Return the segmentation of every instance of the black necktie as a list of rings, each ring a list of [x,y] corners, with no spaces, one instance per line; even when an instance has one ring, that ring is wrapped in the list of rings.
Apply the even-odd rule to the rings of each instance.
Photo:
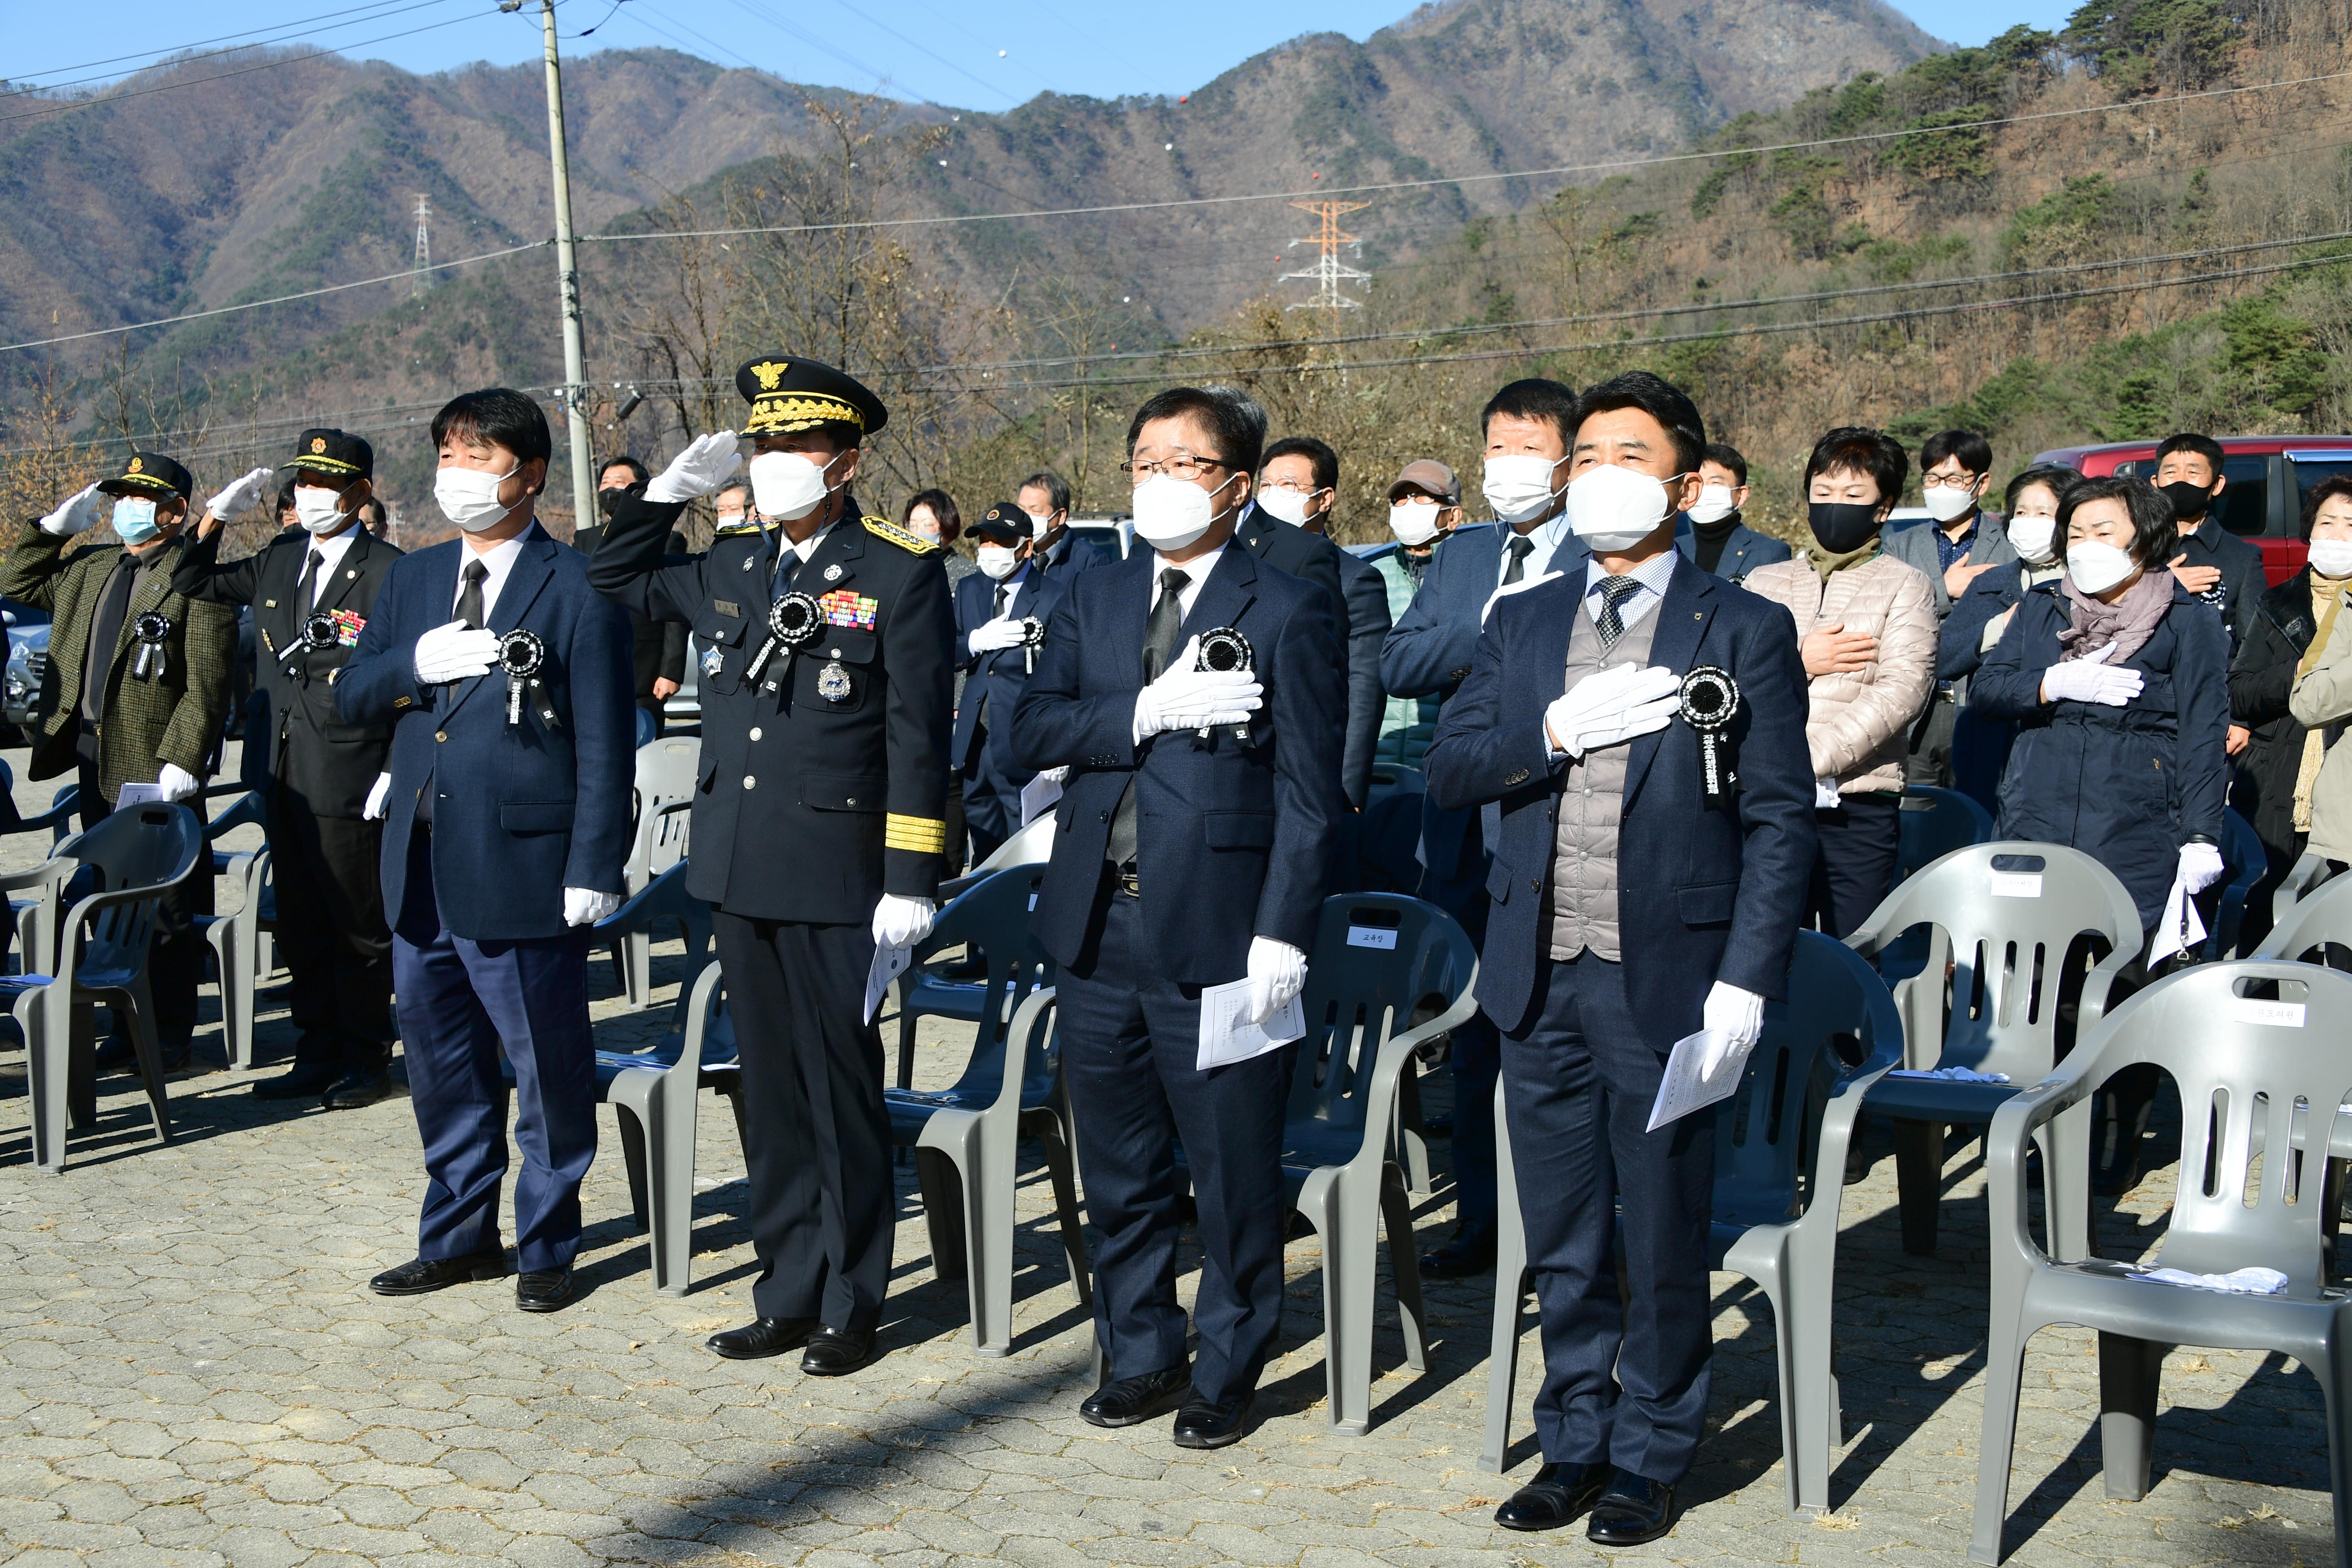
[[[315,601],[318,574],[323,563],[322,553],[314,547],[309,552],[304,568],[298,582],[296,600],[298,609],[306,616]]]
[[[1611,650],[1622,635],[1623,627],[1621,616],[1621,605],[1643,585],[1636,579],[1623,575],[1611,575],[1601,578],[1597,587],[1602,598],[1602,605],[1596,618],[1596,624],[1604,654]]]
[[[994,590],[993,599],[992,618],[1001,619],[1004,616],[1012,590],[1007,586],[1000,584]]]
[[[1140,659],[1144,684],[1149,685],[1163,672],[1177,649],[1184,613],[1180,592],[1191,582],[1187,573],[1171,566],[1160,574],[1160,594],[1148,621]],[[1138,822],[1134,777],[1131,773],[1115,813],[1106,848],[1106,860],[1120,868],[1133,862],[1137,853]]]
[[[1521,581],[1524,577],[1527,559],[1535,547],[1535,542],[1528,535],[1517,535],[1506,545],[1511,556],[1501,581],[1506,585]]]
[[[457,604],[456,616],[469,629],[482,629],[486,624],[483,586],[488,574],[487,566],[478,559],[466,563],[462,575],[463,586]]]

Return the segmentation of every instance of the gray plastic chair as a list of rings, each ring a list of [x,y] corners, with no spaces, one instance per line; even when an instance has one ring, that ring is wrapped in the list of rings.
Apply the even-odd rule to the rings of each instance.
[[[10,921],[6,931],[0,931],[0,942],[20,939],[25,952],[37,956],[30,963],[19,956],[18,973],[37,972],[53,961],[58,891],[40,872],[45,868],[0,879],[0,894],[6,894]],[[79,800],[78,784],[67,784],[56,792],[48,810],[34,817],[21,816],[13,799],[14,773],[5,761],[0,761],[0,838],[35,832],[49,832],[53,847],[67,837]],[[20,893],[32,893],[30,898],[16,897]]]
[[[1904,790],[1898,810],[1898,863],[1900,875],[1906,878],[1950,852],[1990,840],[1995,833],[1994,820],[1979,803],[1961,792],[1934,786],[1910,785]]]
[[[943,944],[970,944],[986,968],[971,1052],[956,1084],[944,1090],[885,1089],[894,1146],[914,1149],[936,1272],[943,1279],[966,1280],[975,1348],[982,1356],[1010,1353],[1018,1143],[1025,1136],[1041,1145],[1055,1191],[1058,1223],[1074,1287],[1082,1306],[1091,1306],[1090,1281],[1076,1196],[1070,1133],[1052,1004],[1054,966],[1031,936],[1027,916],[1043,868],[1014,866],[961,893],[940,913],[933,936]]]
[[[1844,1440],[1833,1359],[1834,1271],[1847,1146],[1866,1093],[1901,1058],[1904,1036],[1892,996],[1877,973],[1843,944],[1817,933],[1800,931],[1792,956],[1787,1001],[1767,1004],[1762,1036],[1751,1052],[1738,1089],[1717,1109],[1710,1268],[1738,1272],[1759,1285],[1772,1306],[1778,1352],[1780,1411],[1790,1511],[1827,1509],[1832,1450]],[[1499,1215],[1493,1331],[1483,1468],[1497,1474],[1505,1468],[1525,1294],[1527,1248],[1506,1117],[1504,1084],[1497,1082],[1496,1101]],[[1841,1036],[1857,1042],[1863,1064],[1848,1069],[1837,1050]]]
[[[238,799],[206,824],[204,830],[211,875],[228,878],[239,887],[238,907],[228,913],[197,917],[194,922],[211,950],[218,977],[225,1057],[233,1070],[254,1066],[253,1028],[257,987],[272,971],[264,936],[277,925],[269,848],[233,852],[217,848],[218,841],[237,826],[267,825],[265,797],[234,784],[209,787],[202,798],[210,799],[235,793]]]
[[[2317,1377],[2326,1403],[2337,1568],[2352,1567],[2352,1297],[2327,1288],[2324,1231],[2335,1205],[2321,1202],[2318,1166],[2301,1157],[2311,1114],[2343,1128],[2336,1107],[2352,1093],[2352,1058],[2345,1049],[2344,1020],[2352,1016],[2352,976],[2312,966],[2252,960],[2179,971],[2134,995],[2086,1037],[2054,1074],[1999,1110],[1987,1141],[1991,1205],[1991,1303],[1972,1558],[1989,1565],[2000,1563],[2025,1347],[2037,1329],[2064,1321],[2097,1331],[2103,1468],[2108,1499],[2136,1501],[2147,1489],[2163,1354],[2175,1344],[2277,1352],[2295,1358]],[[2054,1261],[2035,1247],[2026,1225],[2025,1152],[2061,1115],[2077,1112],[2115,1072],[2144,1063],[2171,1074],[2184,1107],[2179,1176],[2158,1262],[2201,1275],[2262,1265],[2287,1275],[2284,1295],[2258,1297],[2134,1280],[2134,1267],[2108,1260]],[[2088,1150],[2071,1152],[2087,1172]]]
[[[642,950],[647,967],[631,982],[638,987],[629,999],[635,1006],[645,1006],[651,994],[650,948],[656,928],[675,926],[683,939],[687,973],[698,975],[713,947],[711,905],[691,894],[686,886],[689,862],[682,858],[668,865],[592,929],[592,941],[611,943],[625,970],[636,960],[625,954]],[[674,1034],[688,1027],[690,986],[682,984],[675,1005],[672,1030]],[[666,808],[666,814],[683,823],[690,807],[681,803]]]
[[[943,935],[938,926],[917,952],[908,969],[891,984],[891,999],[899,1018],[896,1088],[904,1091],[912,1086],[916,1021],[924,1016],[943,1016],[977,1026],[983,1012],[988,986],[979,980],[951,975],[940,955],[967,941],[966,937]],[[1051,858],[1055,819],[1049,811],[1010,837],[977,868],[940,884],[940,897],[943,909],[999,872],[1016,868],[1044,866]],[[1009,912],[1024,928],[1029,916],[1026,910]],[[1001,999],[1004,1019],[1010,1019],[1013,1002]],[[958,968],[969,967],[969,957]],[[1033,896],[1026,908],[1035,907]]]
[[[185,805],[155,804],[116,812],[58,846],[57,859],[96,870],[101,889],[79,900],[60,924],[59,953],[52,973],[0,977],[0,998],[9,1001],[27,1052],[34,1165],[53,1174],[65,1170],[67,1131],[95,1122],[95,1005],[104,1004],[123,1015],[148,1099],[156,1142],[170,1142],[170,1119],[149,980],[149,953],[163,891],[193,873],[205,846],[197,818]]]
[[[1936,1250],[1947,1123],[1983,1126],[2001,1105],[2048,1072],[2055,1058],[2059,975],[2077,939],[2096,938],[2110,950],[2085,975],[2079,1005],[2078,1039],[2102,1016],[2113,978],[2137,957],[2143,941],[2138,913],[2121,882],[2092,858],[2069,847],[2021,841],[1982,844],[1947,855],[1898,885],[1847,943],[1866,958],[1877,955],[1915,926],[1930,927],[1925,970],[1893,983],[1906,1026],[1906,1068],[1963,1068],[2010,1078],[2007,1084],[1977,1084],[1888,1077],[1870,1089],[1868,1108],[1895,1115],[1901,1224],[1905,1250],[1927,1257]],[[2045,1149],[2046,1208],[2060,1257],[2080,1258],[2089,1251],[2089,1188],[2072,1184],[2084,1160],[2052,1159]],[[2088,1106],[2052,1127],[2047,1138],[2087,1150],[2091,1136]]]
[[[2289,961],[2311,960],[2325,965],[2328,947],[2352,949],[2352,876],[2320,882],[2290,906],[2280,905],[2273,927],[2249,957]]]
[[[2334,877],[2327,859],[2315,852],[2306,851],[2296,861],[2273,894],[2273,920],[2282,920],[2299,900],[2312,894]]]
[[[699,1093],[705,1070],[735,1058],[734,1036],[726,1008],[720,966],[715,962],[703,966],[681,1005],[680,1029],[654,1049],[644,1053],[596,1052],[595,1073],[601,1100],[614,1106],[635,1218],[647,1230],[654,1286],[660,1295],[685,1296],[689,1287]]]
[[[1302,1004],[1307,1032],[1296,1052],[1283,1135],[1283,1171],[1297,1210],[1313,1224],[1322,1240],[1328,1417],[1334,1430],[1359,1435],[1368,1428],[1379,1234],[1385,1227],[1410,1369],[1426,1371],[1423,1310],[1406,1177],[1398,1158],[1393,1137],[1400,1082],[1419,1047],[1466,1021],[1475,1011],[1475,952],[1458,923],[1435,905],[1400,894],[1365,893],[1328,897],[1321,907]],[[1407,1026],[1422,1004],[1434,999],[1444,1009],[1417,1026]]]
[[[625,890],[633,896],[686,857],[688,847],[690,808],[698,776],[701,744],[697,737],[663,736],[635,750],[632,841],[624,867]],[[634,1011],[649,1006],[652,931],[643,925],[609,932],[600,921],[596,940],[600,944],[609,940],[627,1006]]]

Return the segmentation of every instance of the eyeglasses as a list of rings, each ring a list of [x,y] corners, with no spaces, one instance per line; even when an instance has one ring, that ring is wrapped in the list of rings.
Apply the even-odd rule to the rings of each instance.
[[[1188,456],[1163,462],[1130,462],[1118,465],[1119,471],[1129,476],[1132,482],[1139,486],[1149,479],[1166,475],[1188,483],[1196,481],[1211,469],[1230,468],[1220,460],[1192,458]]]

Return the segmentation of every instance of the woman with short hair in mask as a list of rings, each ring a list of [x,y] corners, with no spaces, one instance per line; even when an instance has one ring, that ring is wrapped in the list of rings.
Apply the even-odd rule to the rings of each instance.
[[[1924,574],[1880,550],[1880,532],[1902,489],[1909,465],[1903,447],[1874,428],[1840,427],[1820,438],[1804,472],[1812,541],[1796,559],[1758,567],[1744,580],[1746,589],[1787,606],[1795,620],[1809,687],[1808,742],[1816,779],[1817,851],[1810,910],[1824,932],[1841,938],[1863,924],[1893,886],[1898,867],[1899,815],[1910,729],[1933,689],[1937,628],[1932,588]]]
[[[2098,859],[2131,893],[2145,933],[2140,953],[2108,994],[2110,1008],[2143,979],[2150,954],[2167,956],[2179,946],[2179,924],[2166,930],[2168,910],[2218,881],[2228,775],[2224,744],[2229,720],[2229,633],[2166,569],[2177,549],[2173,506],[2144,479],[2124,477],[2083,479],[2062,495],[2057,521],[2067,561],[2060,595],[2026,594],[1971,684],[1969,706],[2019,729],[1999,791],[1998,837],[2065,845]],[[2137,1180],[2140,1143],[2155,1089],[2153,1075],[2134,1072],[2113,1079],[2101,1092],[2095,1186],[2119,1193]]]
[[[2004,632],[2021,598],[2029,592],[2057,593],[2063,575],[2063,547],[2055,528],[2063,491],[2084,476],[2071,467],[2038,463],[2017,475],[2007,487],[2003,513],[2007,537],[2017,556],[1979,574],[1954,605],[1939,633],[1937,679],[1947,683],[1972,677]],[[1998,809],[1997,787],[2014,736],[2014,726],[1964,707],[1956,717],[1953,740],[1953,784],[1992,812]]]
[[[973,560],[955,549],[963,531],[960,510],[953,498],[943,489],[931,489],[919,491],[908,500],[902,514],[902,525],[910,532],[940,545],[943,552],[942,560],[952,593],[955,584],[979,570]]]

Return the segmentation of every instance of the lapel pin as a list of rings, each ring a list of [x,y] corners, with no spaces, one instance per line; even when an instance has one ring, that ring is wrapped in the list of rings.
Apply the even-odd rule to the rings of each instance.
[[[752,569],[753,563],[753,557],[747,555],[742,562],[741,570],[747,573]]]
[[[357,575],[356,569],[347,569],[346,575],[347,580],[355,580]]]
[[[843,574],[843,568],[837,563],[828,566],[824,574],[824,580],[828,582],[837,581]]]

